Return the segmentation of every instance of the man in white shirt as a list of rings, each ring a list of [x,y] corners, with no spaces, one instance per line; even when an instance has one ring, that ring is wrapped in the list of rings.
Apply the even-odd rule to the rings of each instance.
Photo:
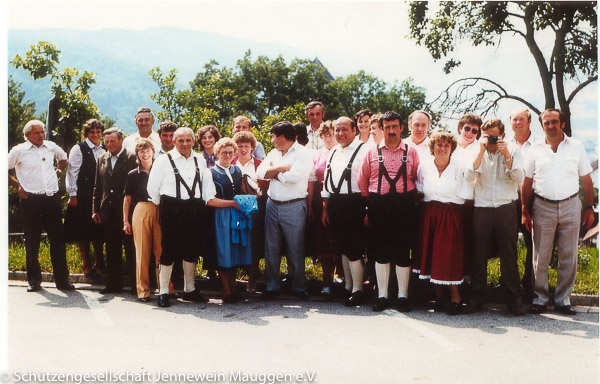
[[[514,135],[510,142],[520,147],[521,154],[523,159],[525,159],[530,148],[537,139],[532,133],[530,129],[531,119],[531,112],[527,109],[520,108],[513,111],[510,116],[511,125]],[[533,253],[533,240],[531,232],[520,222],[519,228],[523,236],[526,249],[526,256],[524,268],[524,273],[521,282],[524,292],[524,300],[530,304],[533,297],[533,265],[532,261]],[[521,185],[519,184],[518,189],[519,198],[517,202],[517,212],[519,218],[522,216],[520,190]]]
[[[251,121],[245,116],[240,115],[235,118],[233,122],[232,135],[236,135],[234,134],[241,131],[246,131],[251,132]],[[260,141],[256,140],[256,144],[255,148],[252,152],[253,156],[260,160],[264,159],[266,154],[264,147]]]
[[[421,162],[433,157],[429,147],[429,139],[428,134],[430,129],[431,115],[425,111],[421,110],[416,110],[411,113],[408,118],[408,127],[410,131],[410,135],[407,139],[407,143],[417,151]]]
[[[517,187],[523,178],[522,160],[519,148],[515,145],[504,141],[504,124],[498,119],[488,119],[481,127],[480,151],[467,172],[467,181],[475,184],[473,223],[474,254],[471,281],[472,285],[471,308],[476,309],[484,302],[487,285],[487,261],[491,256],[499,254],[502,274],[500,283],[505,291],[509,311],[516,315],[525,315],[525,310],[521,304],[521,298],[519,292],[519,273],[517,259],[518,221],[516,205],[517,197]]]
[[[45,228],[50,244],[50,253],[56,287],[62,290],[74,290],[74,286],[69,281],[69,272],[66,262],[66,256],[61,206],[57,175],[61,174],[67,163],[67,154],[53,142],[44,140],[45,134],[45,124],[38,120],[31,120],[24,125],[23,133],[26,141],[12,148],[8,156],[8,170],[15,168],[17,180],[9,174],[9,184],[17,189],[20,200],[20,208],[23,214],[23,225],[25,236],[27,277],[29,286],[26,291],[33,292],[41,290],[42,277],[38,257],[42,228]],[[55,160],[57,164],[56,170],[54,166]]]
[[[296,132],[291,122],[283,121],[274,125],[271,129],[272,142],[274,146],[257,169],[258,179],[270,179],[265,218],[265,271],[267,282],[266,291],[260,296],[264,299],[270,299],[280,294],[280,280],[279,275],[281,258],[280,251],[280,242],[282,233],[286,242],[288,271],[292,281],[291,287],[295,297],[303,299],[307,298],[305,270],[304,234],[307,211],[306,197],[308,193],[308,182],[313,164],[309,151],[295,141],[296,137]]]
[[[155,148],[161,148],[161,141],[159,135],[151,130],[154,123],[154,118],[150,108],[146,107],[140,107],[136,113],[135,118],[135,123],[138,129],[137,132],[126,137],[123,142],[123,147],[133,152],[139,138],[148,138],[152,140],[152,143]]]
[[[521,186],[522,208],[522,221],[528,230],[533,229],[533,251],[534,297],[530,312],[534,314],[544,313],[550,300],[548,288],[548,269],[555,239],[558,249],[558,277],[554,300],[554,309],[562,314],[575,315],[570,303],[570,294],[575,283],[578,251],[578,242],[580,225],[587,229],[594,223],[593,200],[593,186],[591,176],[592,169],[582,143],[565,135],[563,131],[565,124],[564,114],[558,109],[547,109],[539,116],[546,139],[538,141],[531,146],[525,161],[525,178]],[[580,182],[585,196],[585,208],[582,218],[581,202],[578,196]]]
[[[318,136],[317,132],[325,116],[325,107],[321,102],[317,101],[311,101],[306,105],[305,110],[306,117],[308,118],[309,122],[307,126],[307,130],[308,142],[305,147],[311,150],[315,151],[320,149],[324,146],[323,140]]]
[[[157,132],[159,136],[161,144],[155,156],[155,158],[168,152],[174,148],[174,141],[173,137],[176,130],[178,126],[173,122],[168,120],[161,123]]]
[[[345,287],[350,295],[345,304],[347,306],[359,306],[363,300],[362,290],[363,280],[363,263],[365,247],[365,235],[364,220],[367,202],[365,197],[361,196],[358,181],[359,172],[369,148],[365,143],[360,142],[355,122],[348,117],[340,117],[334,122],[335,136],[338,143],[331,151],[328,158],[321,194],[323,198],[323,208],[322,221],[324,226],[331,225],[334,237],[341,255],[345,279]]]
[[[192,151],[195,136],[193,131],[185,126],[176,130],[174,134],[175,148],[165,155],[157,158],[150,172],[147,187],[148,193],[154,203],[160,206],[160,223],[162,235],[162,254],[160,258],[159,285],[160,289],[158,303],[158,307],[169,307],[169,285],[174,263],[183,262],[184,288],[182,298],[187,301],[198,302],[205,302],[209,301],[195,288],[194,280],[197,261],[202,250],[203,233],[202,226],[204,211],[204,201],[208,201],[216,196],[211,173],[206,167],[205,158]]]

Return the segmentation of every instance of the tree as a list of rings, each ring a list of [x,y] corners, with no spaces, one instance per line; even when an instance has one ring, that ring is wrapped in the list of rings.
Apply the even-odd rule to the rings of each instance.
[[[23,128],[27,121],[36,118],[35,113],[35,103],[25,99],[25,91],[21,91],[21,83],[15,82],[11,75],[8,80],[8,147],[10,148],[19,143],[23,142]]]
[[[445,74],[460,65],[460,61],[449,56],[460,41],[470,40],[474,46],[501,44],[503,36],[509,34],[523,39],[538,69],[545,100],[543,108],[539,108],[531,101],[511,92],[493,79],[482,77],[471,77],[455,80],[436,100],[444,112],[451,111],[457,115],[482,109],[484,115],[490,111],[496,111],[501,100],[508,99],[519,101],[539,115],[543,109],[559,107],[566,115],[565,134],[571,135],[571,114],[570,105],[576,95],[589,84],[597,80],[597,37],[596,2],[456,2],[444,1],[439,3],[436,11],[432,13],[427,2],[411,2],[409,11],[410,37],[426,47],[434,59],[449,58],[444,67]],[[545,53],[538,41],[542,35],[552,34],[554,41],[551,51]]]
[[[98,117],[98,109],[89,94],[91,86],[95,83],[94,74],[86,71],[80,74],[79,69],[66,67],[62,69],[58,69],[60,50],[50,42],[41,41],[31,47],[26,53],[24,58],[17,54],[10,63],[16,68],[22,68],[28,71],[33,78],[37,80],[50,76],[53,81],[51,91],[60,101],[59,116],[59,125],[56,132],[64,141],[65,148],[69,148],[80,140],[81,129],[86,120],[90,118]]]

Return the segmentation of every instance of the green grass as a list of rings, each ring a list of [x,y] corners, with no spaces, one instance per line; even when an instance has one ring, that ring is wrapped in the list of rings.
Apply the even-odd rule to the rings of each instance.
[[[599,282],[599,253],[597,248],[579,249],[577,276],[573,291],[573,293],[597,295]],[[21,241],[12,240],[9,245],[9,255],[8,262],[10,271],[25,271],[25,248]],[[67,244],[67,264],[71,273],[82,273],[81,262],[77,245],[73,244]],[[488,261],[488,283],[494,285],[499,284],[500,274],[500,265],[499,258]],[[314,264],[310,258],[305,259],[306,275],[308,280],[321,280],[322,272],[320,264]],[[39,258],[42,271],[51,271],[51,265],[49,253],[49,246],[46,240],[43,240],[40,246],[40,254]],[[519,269],[522,277],[526,250],[520,242],[518,250],[519,254]],[[549,286],[556,286],[557,273],[555,267],[551,265],[549,272]],[[287,264],[283,256],[281,268],[282,273],[287,273]],[[199,263],[196,274],[203,276],[206,272]],[[246,280],[247,276],[241,269],[238,273],[238,278]],[[264,258],[260,263],[260,270],[264,272]]]

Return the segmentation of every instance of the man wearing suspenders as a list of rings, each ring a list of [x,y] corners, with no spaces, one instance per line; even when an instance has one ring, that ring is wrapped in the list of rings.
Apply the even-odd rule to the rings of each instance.
[[[368,197],[369,255],[374,257],[377,278],[378,298],[373,308],[374,311],[382,311],[388,307],[388,287],[390,271],[390,263],[394,264],[398,282],[398,310],[402,312],[410,311],[411,307],[407,295],[410,272],[410,244],[416,233],[417,224],[414,220],[415,203],[417,198],[415,183],[419,161],[418,153],[400,138],[403,128],[401,116],[394,112],[385,112],[379,120],[384,132],[384,141],[370,149],[367,153],[359,174],[359,187],[363,196]]]
[[[362,290],[363,274],[363,259],[365,246],[364,219],[366,208],[366,200],[360,193],[358,185],[358,175],[369,146],[359,141],[356,135],[357,127],[354,121],[347,117],[341,117],[333,123],[335,135],[338,145],[332,149],[327,162],[323,189],[321,193],[324,200],[324,206],[322,218],[323,225],[330,225],[341,256],[345,279],[345,288],[351,294],[345,303],[346,306],[356,306],[361,304],[363,300]]]
[[[154,203],[160,206],[160,223],[162,234],[162,254],[160,258],[160,268],[159,275],[160,285],[158,307],[169,307],[169,284],[174,262],[183,262],[184,284],[184,292],[181,297],[186,301],[201,302],[209,301],[195,289],[194,280],[196,265],[201,252],[202,218],[204,204],[202,200],[203,195],[208,194],[208,188],[215,189],[209,172],[204,172],[206,168],[205,160],[193,152],[194,134],[190,128],[183,127],[176,130],[174,134],[175,148],[166,154],[157,158],[149,175],[147,190]]]

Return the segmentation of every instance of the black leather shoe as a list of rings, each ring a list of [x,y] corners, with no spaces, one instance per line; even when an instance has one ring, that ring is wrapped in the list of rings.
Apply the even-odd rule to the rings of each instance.
[[[389,303],[388,299],[384,297],[380,297],[376,299],[375,303],[372,308],[373,311],[376,312],[380,312],[388,308]]]
[[[526,314],[526,311],[524,306],[520,304],[508,304],[507,306],[510,313],[516,316],[522,316]]]
[[[434,312],[443,312],[445,307],[445,302],[442,300],[435,300],[433,308]]]
[[[353,293],[352,293],[350,297],[346,300],[345,305],[347,307],[352,307],[361,305],[363,302],[363,295],[362,291],[357,291]]]
[[[27,287],[27,292],[36,292],[41,290],[42,289],[41,285],[37,284],[38,285],[32,285]]]
[[[400,297],[402,298],[398,298],[397,303],[397,310],[400,312],[410,312],[412,308],[411,302],[410,302],[408,298]]]
[[[200,292],[196,290],[189,292],[183,292],[180,297],[185,301],[189,301],[199,303],[197,302],[204,303],[209,302],[208,298],[207,298],[200,294]]]
[[[309,299],[309,295],[307,291],[299,291],[301,292],[296,292],[294,293],[294,297],[297,299],[304,300]]]
[[[164,308],[169,307],[170,307],[169,296],[168,294],[161,294],[158,299],[158,307]]]
[[[451,302],[447,312],[448,315],[455,315],[462,314],[463,312],[463,308],[461,303],[453,302]]]
[[[555,305],[554,308],[555,312],[558,312],[565,315],[575,315],[576,313],[576,311],[569,305],[561,306]]]
[[[56,284],[56,288],[62,291],[64,291],[75,290],[75,286],[71,283],[67,282],[66,283],[58,284]]]
[[[106,287],[99,292],[102,294],[106,294],[122,292],[122,288],[121,288],[109,286]]]
[[[143,302],[145,303],[150,301],[150,298],[148,297],[141,297],[143,298],[138,298],[138,301]]]
[[[265,291],[261,293],[260,299],[263,300],[271,300],[274,298],[279,296],[281,292],[277,291]]]
[[[531,306],[529,312],[532,314],[540,314],[545,312],[547,308],[546,307],[546,306],[534,304],[532,305]]]

